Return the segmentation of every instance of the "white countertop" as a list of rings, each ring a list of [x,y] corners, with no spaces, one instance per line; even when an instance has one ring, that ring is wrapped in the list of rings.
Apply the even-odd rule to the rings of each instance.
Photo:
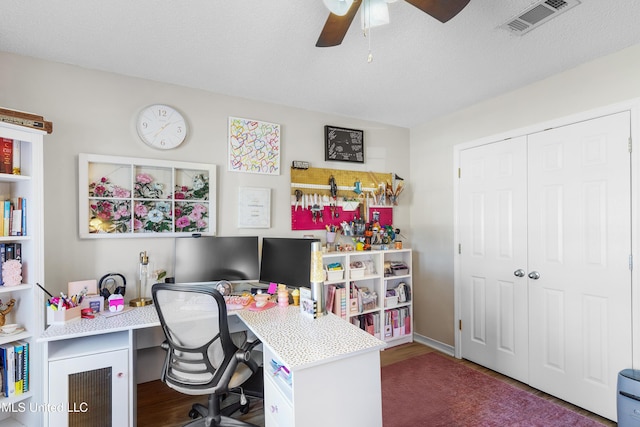
[[[240,310],[228,312],[232,315],[237,315],[258,338],[275,353],[286,366],[292,371],[319,364],[326,363],[356,354],[371,351],[378,351],[386,347],[385,343],[346,321],[330,313],[315,319],[302,315],[298,306],[281,307],[276,306],[267,310],[259,311]],[[55,341],[102,334],[111,332],[126,331],[161,326],[155,308],[153,305],[145,307],[134,308],[115,316],[110,317],[98,316],[94,319],[82,319],[62,325],[52,325],[47,328],[38,340],[43,341]]]
[[[331,313],[314,319],[301,314],[298,306],[281,307],[277,306],[270,309],[258,312],[242,310],[236,313],[263,343],[274,351],[280,358],[290,371],[321,363],[325,363],[359,353],[370,351],[379,351],[385,347],[386,343]]]

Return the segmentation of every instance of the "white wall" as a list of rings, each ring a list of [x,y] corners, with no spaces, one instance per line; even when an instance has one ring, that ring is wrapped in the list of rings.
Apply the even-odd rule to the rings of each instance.
[[[303,232],[292,232],[289,206],[290,184],[289,168],[293,159],[309,161],[313,167],[399,173],[410,185],[409,166],[409,130],[380,124],[214,94],[208,92],[97,71],[0,52],[0,106],[41,114],[54,123],[54,132],[45,138],[45,267],[46,287],[53,291],[65,290],[69,281],[96,278],[110,272],[119,272],[127,277],[129,285],[133,287],[139,251],[147,250],[156,267],[163,267],[170,271],[172,254],[172,238],[153,238],[81,240],[78,236],[78,174],[77,155],[82,152],[133,157],[213,163],[218,165],[218,194],[217,231],[218,235],[302,236]],[[226,172],[227,120],[229,116],[249,118],[281,124],[281,176],[272,176]],[[139,140],[134,127],[134,118],[142,107],[157,102],[173,105],[186,115],[191,129],[187,142],[177,149],[164,152],[149,148]],[[362,164],[324,161],[324,124],[364,129],[366,162]],[[271,229],[237,229],[237,189],[242,186],[266,187],[272,189]],[[404,203],[395,210],[395,225],[404,229],[409,228],[409,207]]]
[[[415,315],[415,329],[418,334],[447,345],[454,345],[454,248],[453,184],[454,180],[453,149],[455,145],[604,106],[640,97],[640,44],[578,67],[415,128],[411,129],[411,181],[414,197],[411,207],[411,232],[414,251]]]

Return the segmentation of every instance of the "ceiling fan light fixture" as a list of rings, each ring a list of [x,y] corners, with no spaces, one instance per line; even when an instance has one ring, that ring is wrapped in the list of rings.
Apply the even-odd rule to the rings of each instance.
[[[344,16],[349,10],[354,1],[355,0],[322,0],[326,8],[333,14],[339,16]]]
[[[389,24],[390,21],[387,0],[364,0],[363,2],[361,14],[361,25],[363,30],[364,30],[378,26]]]

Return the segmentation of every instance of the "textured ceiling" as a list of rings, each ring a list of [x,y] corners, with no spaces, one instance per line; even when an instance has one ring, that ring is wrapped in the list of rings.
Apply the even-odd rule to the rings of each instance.
[[[411,127],[640,42],[640,0],[588,0],[523,36],[517,36],[497,27],[532,4],[530,0],[472,0],[460,14],[443,24],[401,0],[389,5],[391,24],[373,29],[370,39],[362,36],[357,15],[342,45],[330,48],[316,48],[315,43],[328,14],[321,0],[81,0],[0,0],[0,51],[4,51],[231,95],[406,127]],[[370,43],[374,61],[366,62]]]

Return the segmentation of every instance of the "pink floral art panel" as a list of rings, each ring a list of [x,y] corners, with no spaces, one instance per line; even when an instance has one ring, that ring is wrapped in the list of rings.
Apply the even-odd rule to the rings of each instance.
[[[173,172],[171,168],[155,168],[144,166],[136,166],[133,187],[134,193],[133,198],[156,199],[167,199],[171,197],[172,189],[172,178]]]
[[[208,231],[208,219],[209,213],[207,204],[199,202],[182,202],[176,201],[175,206],[175,226],[177,232],[204,232]]]
[[[147,233],[147,232],[162,233],[173,232],[172,209],[172,205],[170,201],[142,200],[136,200],[134,208],[134,233]]]
[[[89,233],[128,233],[132,231],[131,188],[131,166],[118,164],[101,164],[90,168],[88,189],[89,203]]]
[[[132,215],[131,210],[131,201],[127,199],[122,199],[113,198],[109,199],[89,199],[89,206],[90,215],[89,224],[89,233],[128,233],[132,231],[131,224]]]
[[[228,136],[229,140],[228,151],[228,171],[241,172],[276,175],[280,175],[280,125],[277,124],[242,118],[229,117],[229,123]]]

